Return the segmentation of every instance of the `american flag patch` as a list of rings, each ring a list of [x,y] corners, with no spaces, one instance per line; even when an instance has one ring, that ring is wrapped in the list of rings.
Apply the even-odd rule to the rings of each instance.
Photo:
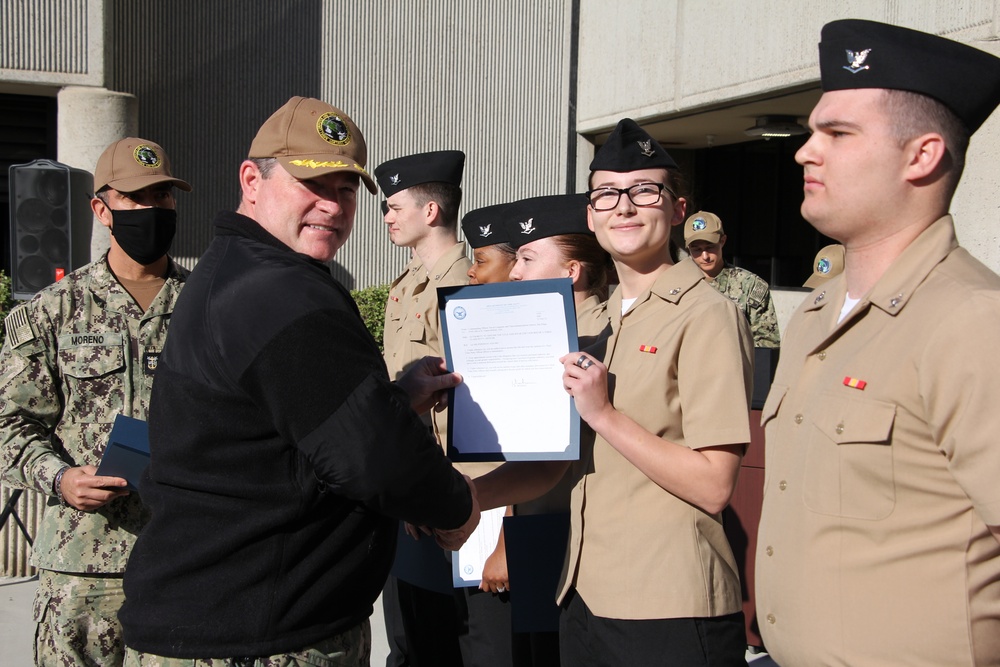
[[[639,352],[647,352],[653,354],[657,353],[657,347],[650,345],[639,345]]]
[[[27,305],[24,304],[12,310],[5,319],[5,326],[8,339],[12,348],[16,347],[35,338],[35,335],[28,319],[27,312]]]
[[[848,376],[843,379],[843,384],[848,387],[855,388],[860,390],[864,390],[866,386],[866,381],[851,377]]]

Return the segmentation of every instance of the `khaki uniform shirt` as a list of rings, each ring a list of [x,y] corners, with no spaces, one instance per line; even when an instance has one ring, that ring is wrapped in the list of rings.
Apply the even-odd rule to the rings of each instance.
[[[598,435],[582,461],[585,473],[573,490],[569,551],[558,600],[574,586],[594,615],[619,619],[645,619],[718,616],[740,611],[742,597],[736,562],[725,535],[720,515],[710,515],[662,489]],[[639,297],[625,315],[621,316],[621,291],[616,289],[607,306],[612,331],[609,339],[590,349],[608,366],[611,398],[615,408],[655,435],[691,448],[748,443],[752,366],[752,343],[747,322],[733,304],[708,286],[700,269],[689,258],[661,273],[649,292]]]
[[[1000,665],[1000,547],[986,525],[1000,525],[1000,356],[996,351],[1000,320],[1000,278],[957,245],[950,215],[935,222],[907,248],[841,324],[837,323],[847,286],[840,276],[810,295],[789,323],[779,366],[761,418],[766,427],[766,478],[756,560],[756,599],[758,620],[767,649],[781,665],[968,665]]]
[[[725,296],[731,299],[745,315],[749,321],[755,347],[776,348],[780,346],[780,338],[776,314],[767,282],[752,272],[735,266],[727,266],[714,278],[708,282]]]
[[[120,414],[146,420],[156,361],[164,343],[169,319],[187,272],[171,263],[166,282],[145,313],[112,275],[105,258],[77,270],[34,296],[29,302],[14,309],[6,319],[7,336],[0,358],[0,470],[5,485],[33,490],[49,498],[33,548],[33,562],[38,568],[74,573],[122,573],[135,538],[148,517],[137,494],[119,498],[91,513],[59,505],[53,485],[57,472],[65,466],[99,465],[116,415]]]
[[[446,252],[429,271],[415,255],[403,273],[391,284],[387,303],[384,333],[384,356],[390,377],[396,381],[413,362],[427,355],[444,357],[437,293],[438,287],[468,284],[468,272],[472,262],[466,257],[466,245],[462,241]],[[423,416],[443,448],[447,453],[447,410]],[[455,466],[465,472],[466,463]]]

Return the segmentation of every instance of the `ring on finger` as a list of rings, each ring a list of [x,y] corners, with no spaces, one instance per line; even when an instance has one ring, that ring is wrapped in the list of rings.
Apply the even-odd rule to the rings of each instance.
[[[506,587],[504,586],[500,586],[496,589],[498,593],[502,593],[506,591]]]
[[[580,368],[584,370],[588,369],[590,366],[595,365],[593,361],[589,359],[586,359],[583,363],[579,365]]]
[[[573,363],[578,367],[582,368],[586,368],[585,363],[592,363],[586,355],[582,355]]]

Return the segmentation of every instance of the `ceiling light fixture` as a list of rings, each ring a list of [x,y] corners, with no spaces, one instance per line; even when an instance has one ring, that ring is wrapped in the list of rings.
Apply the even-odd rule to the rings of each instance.
[[[761,137],[765,139],[778,138],[786,138],[795,135],[805,134],[808,130],[798,123],[795,116],[769,115],[756,118],[755,125],[745,130],[745,134],[752,137]]]

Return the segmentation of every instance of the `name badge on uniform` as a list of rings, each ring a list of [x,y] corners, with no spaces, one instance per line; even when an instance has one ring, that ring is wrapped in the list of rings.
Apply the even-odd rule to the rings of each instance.
[[[155,373],[158,363],[160,352],[145,352],[143,359],[143,365],[145,374],[152,375]]]

